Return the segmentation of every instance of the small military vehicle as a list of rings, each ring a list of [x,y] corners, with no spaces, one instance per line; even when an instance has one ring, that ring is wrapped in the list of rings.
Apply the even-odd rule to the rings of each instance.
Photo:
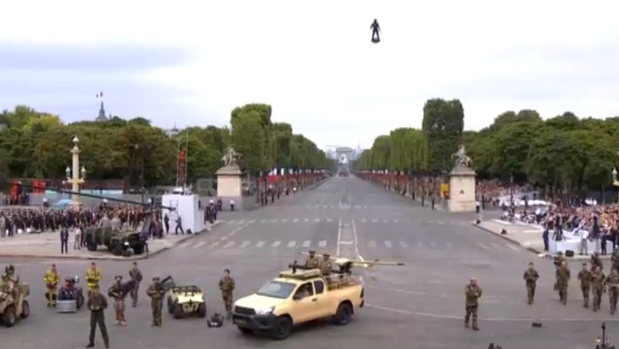
[[[196,316],[200,318],[205,318],[207,313],[206,304],[202,290],[197,285],[189,285],[177,286],[170,275],[161,281],[165,292],[168,292],[167,303],[168,312],[176,319],[179,319],[190,316]]]
[[[81,309],[85,302],[85,298],[83,293],[83,289],[77,285],[79,282],[79,277],[75,276],[74,278],[69,278],[65,279],[65,285],[59,289],[57,297],[56,305],[56,309],[58,313],[75,313]]]
[[[84,236],[86,246],[89,251],[96,251],[99,246],[105,246],[113,255],[120,256],[130,254],[130,248],[137,255],[144,253],[145,247],[145,242],[141,237],[141,233],[131,230],[114,230],[110,227],[89,227],[85,229]]]
[[[20,319],[26,319],[30,314],[30,308],[27,299],[30,293],[30,285],[27,283],[20,283],[18,282],[14,291],[15,292],[7,292],[7,290],[4,286],[0,290],[0,318],[4,326],[11,327]]]

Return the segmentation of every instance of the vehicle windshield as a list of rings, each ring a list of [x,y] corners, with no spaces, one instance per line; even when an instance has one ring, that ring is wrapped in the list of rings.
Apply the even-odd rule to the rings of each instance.
[[[262,296],[270,297],[274,298],[285,299],[289,297],[294,290],[296,286],[296,284],[284,282],[275,281],[271,281],[265,285],[261,288],[259,290],[256,294]]]

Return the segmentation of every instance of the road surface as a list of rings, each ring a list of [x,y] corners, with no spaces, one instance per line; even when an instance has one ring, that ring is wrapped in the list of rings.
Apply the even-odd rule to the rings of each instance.
[[[165,314],[163,329],[150,328],[149,304],[142,290],[139,308],[127,308],[128,328],[112,327],[113,311],[107,312],[113,347],[168,348],[198,348],[207,340],[211,348],[253,348],[257,346],[275,348],[328,348],[355,347],[361,349],[383,346],[414,348],[484,348],[491,342],[510,348],[590,348],[602,322],[607,319],[610,333],[617,332],[616,318],[608,314],[608,300],[604,299],[604,311],[596,314],[582,308],[575,280],[571,281],[570,300],[567,306],[560,305],[552,289],[554,270],[550,260],[542,259],[497,237],[470,226],[475,215],[454,215],[419,207],[418,203],[385,191],[353,177],[331,179],[314,190],[285,198],[274,204],[256,211],[225,213],[221,218],[223,223],[212,232],[192,239],[167,252],[139,263],[148,282],[152,276],[172,275],[177,282],[199,285],[205,291],[209,315],[223,309],[216,285],[224,269],[229,268],[237,283],[236,298],[251,293],[295,259],[303,260],[299,253],[309,249],[368,260],[379,258],[398,260],[407,264],[403,267],[381,267],[361,273],[366,285],[367,308],[359,310],[354,321],[344,328],[322,323],[302,327],[284,342],[244,336],[227,323],[222,329],[207,329],[204,321],[194,319],[176,320]],[[12,329],[0,328],[4,348],[78,348],[86,344],[88,328],[88,313],[58,315],[44,306],[42,275],[51,261],[13,260],[22,279],[32,282],[32,316]],[[477,276],[484,292],[480,310],[480,333],[463,328],[463,288],[472,276]],[[541,275],[536,305],[526,306],[522,273],[530,260],[534,260]],[[104,274],[103,285],[107,288],[116,273],[126,275],[130,262],[98,262]],[[58,261],[57,266],[62,275],[83,275],[89,261]],[[531,328],[532,319],[543,321],[544,328]],[[572,265],[574,277],[579,265]]]

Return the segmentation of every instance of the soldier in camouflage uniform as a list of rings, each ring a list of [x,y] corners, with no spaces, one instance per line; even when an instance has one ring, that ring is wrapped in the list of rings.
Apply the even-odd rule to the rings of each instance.
[[[612,265],[612,269],[617,270],[619,273],[619,249],[616,249],[611,256]]]
[[[318,269],[319,267],[319,260],[315,255],[316,252],[314,250],[310,250],[309,253],[309,255],[305,262],[305,268]]]
[[[90,320],[89,342],[86,348],[94,348],[95,331],[97,326],[99,327],[104,343],[105,348],[109,348],[109,337],[106,325],[104,312],[108,305],[107,299],[99,291],[99,285],[96,284],[90,293],[87,303],[87,308],[91,311]]]
[[[330,276],[332,271],[333,265],[330,258],[330,254],[326,253],[324,254],[323,255],[323,259],[320,263],[320,267],[321,273],[324,276]]]
[[[129,277],[130,275],[131,279],[135,281],[135,284],[130,293],[132,301],[132,305],[134,308],[137,306],[138,298],[138,294],[140,282],[143,280],[143,276],[139,268],[138,267],[137,262],[133,262],[133,268],[131,268],[129,272]]]
[[[603,269],[603,264],[599,254],[599,252],[594,252],[590,260],[591,268],[595,267],[595,266],[599,267],[600,271],[604,270]]]
[[[583,307],[588,308],[589,302],[589,298],[592,281],[592,275],[591,271],[587,267],[587,263],[582,263],[582,270],[578,273],[577,277],[580,282],[580,287],[582,292],[583,298]]]
[[[571,277],[571,274],[566,261],[563,261],[560,268],[556,272],[557,286],[560,300],[565,306],[567,302],[568,284]]]
[[[533,262],[530,262],[528,269],[526,269],[523,275],[523,279],[525,280],[525,284],[527,291],[527,301],[530,306],[534,301],[535,292],[536,288],[536,283],[539,278],[539,273],[535,270]]]
[[[608,291],[610,304],[610,311],[612,316],[616,312],[617,304],[619,297],[619,273],[613,269],[610,274],[607,278],[606,283],[608,287]]]
[[[600,309],[602,296],[605,289],[605,284],[606,278],[604,274],[598,265],[593,268],[591,281],[592,285],[591,288],[593,292],[593,310],[594,312]]]
[[[478,300],[482,294],[482,289],[478,286],[476,278],[471,278],[470,283],[466,286],[464,291],[465,295],[465,311],[466,311],[464,320],[466,329],[469,325],[469,320],[472,316],[472,330],[478,331],[479,329],[477,321],[478,309]]]
[[[227,319],[230,319],[232,315],[233,293],[235,287],[235,283],[234,279],[230,275],[230,270],[225,268],[224,272],[224,276],[220,279],[219,284],[219,288],[222,293],[222,298],[225,308],[227,315],[226,314]]]
[[[164,292],[163,286],[160,281],[159,277],[154,277],[152,280],[153,282],[147,290],[147,294],[151,299],[152,322],[152,326],[161,327],[162,325],[162,312]]]
[[[554,258],[554,266],[555,264],[557,274],[563,262],[566,261],[565,256],[564,256],[562,251],[559,251],[555,257]],[[557,291],[558,291],[558,284],[556,281],[554,285],[554,290]]]

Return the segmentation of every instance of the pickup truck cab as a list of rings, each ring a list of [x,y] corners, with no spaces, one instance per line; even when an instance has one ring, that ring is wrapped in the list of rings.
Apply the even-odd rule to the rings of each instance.
[[[282,340],[288,338],[294,326],[312,321],[331,317],[337,325],[345,325],[349,323],[357,308],[364,307],[364,292],[363,285],[355,278],[349,275],[341,275],[337,274],[325,277],[321,275],[320,270],[313,269],[307,270],[294,270],[280,272],[278,277],[270,281],[254,294],[240,299],[235,302],[233,309],[233,322],[243,334],[266,333],[275,339]]]

